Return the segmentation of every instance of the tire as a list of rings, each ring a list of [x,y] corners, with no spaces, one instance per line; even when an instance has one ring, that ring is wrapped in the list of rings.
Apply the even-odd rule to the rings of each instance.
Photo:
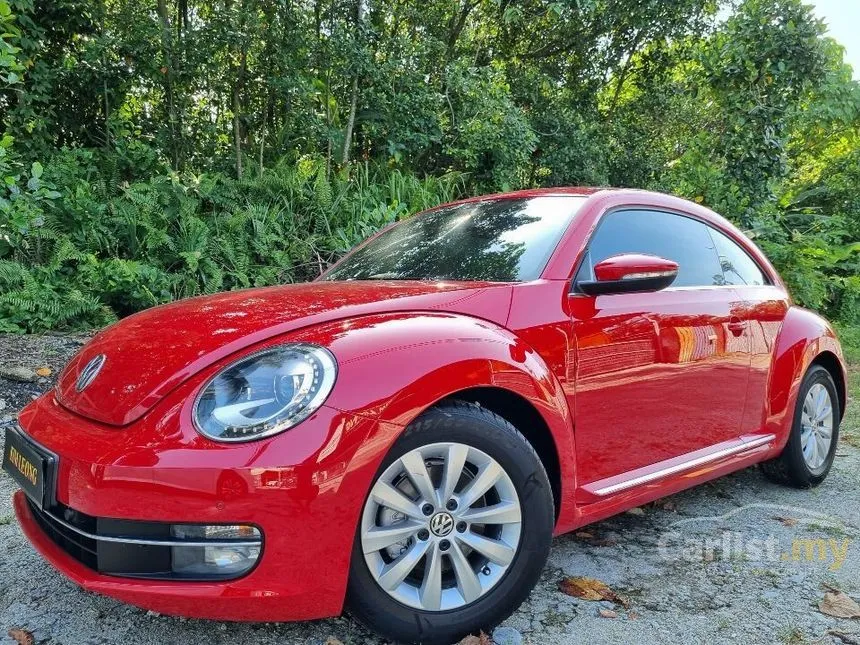
[[[528,441],[507,420],[479,406],[463,402],[447,402],[430,409],[411,424],[385,457],[369,491],[354,542],[346,602],[350,613],[369,628],[392,641],[446,645],[481,630],[488,631],[508,617],[524,601],[537,582],[548,557],[554,524],[554,507],[550,483],[540,459]],[[387,483],[413,493],[420,490],[414,480],[421,479],[423,463],[425,496],[418,491],[412,513],[385,524],[390,509],[380,499]],[[392,522],[423,527],[405,541],[379,549],[375,531],[388,529]],[[424,548],[428,549],[402,583],[387,575],[399,563]],[[477,539],[481,549],[487,552],[487,539],[507,546],[498,563],[487,559],[479,549],[470,549]],[[495,484],[472,503],[470,496],[477,495],[499,466],[502,472]],[[505,515],[492,515],[501,522],[482,524],[474,519],[483,508],[484,516],[506,509]],[[451,467],[456,492],[446,495],[448,463],[465,464]],[[444,527],[449,511],[454,528]],[[417,507],[425,517],[412,519]],[[442,580],[440,587],[429,584],[430,579]],[[432,493],[435,504],[425,503]],[[402,457],[411,468],[407,472]],[[406,473],[419,472],[418,478]],[[518,501],[519,509],[509,506]],[[391,590],[383,589],[383,581]]]
[[[785,447],[779,457],[761,464],[761,470],[770,480],[783,485],[804,489],[819,486],[827,476],[832,466],[838,444],[841,413],[836,386],[830,373],[821,365],[812,365],[806,374],[799,389],[790,437]],[[804,455],[804,407],[813,388],[813,397],[826,394],[830,408],[830,442],[823,460],[820,465],[810,464],[810,459]],[[811,440],[815,442],[814,435]]]

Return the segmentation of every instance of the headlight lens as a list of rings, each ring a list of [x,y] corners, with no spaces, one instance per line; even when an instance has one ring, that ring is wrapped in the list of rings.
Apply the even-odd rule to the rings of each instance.
[[[337,367],[334,357],[326,348],[311,344],[298,343],[278,346],[249,356],[229,366],[213,378],[202,390],[195,403],[193,417],[198,431],[213,440],[229,442],[253,440],[272,435],[295,426],[314,412],[323,404],[335,382]]]

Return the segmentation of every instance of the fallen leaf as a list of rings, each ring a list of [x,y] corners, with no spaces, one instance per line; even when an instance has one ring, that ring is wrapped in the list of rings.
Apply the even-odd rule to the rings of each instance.
[[[574,534],[576,538],[578,538],[586,540],[590,540],[595,538],[594,534],[591,533],[586,531],[579,531]]]
[[[612,593],[610,588],[604,583],[596,579],[584,577],[567,577],[562,580],[559,585],[559,589],[565,594],[582,599],[594,601],[605,599],[605,594]]]
[[[52,374],[52,370],[50,368],[46,367],[41,367],[36,370],[36,374],[40,377],[48,377]]]
[[[481,631],[479,636],[469,635],[463,638],[457,645],[492,645],[492,641],[488,635],[482,631]]]
[[[333,636],[329,636],[326,641],[324,645],[343,645],[342,641],[341,641]]]
[[[610,587],[601,581],[596,579],[585,577],[568,577],[561,580],[559,584],[559,590],[568,595],[585,600],[594,601],[606,600],[612,602],[620,604],[626,608],[628,607],[629,603],[628,599],[615,593]]]
[[[627,618],[630,620],[636,620],[640,618],[640,615],[636,612],[631,611],[627,613]]]
[[[846,594],[838,590],[832,590],[826,592],[823,599],[819,604],[819,611],[824,614],[839,618],[860,618],[860,605]]]
[[[772,519],[780,522],[784,525],[790,527],[795,526],[798,522],[798,520],[794,518],[781,516],[773,516]]]
[[[632,515],[641,516],[645,514],[645,511],[640,507],[636,507],[630,509],[626,511],[626,513]]]
[[[8,636],[14,640],[19,645],[34,645],[35,639],[31,632],[21,628],[12,628],[8,630]]]
[[[618,614],[614,610],[602,609],[598,611],[601,618],[617,618]]]

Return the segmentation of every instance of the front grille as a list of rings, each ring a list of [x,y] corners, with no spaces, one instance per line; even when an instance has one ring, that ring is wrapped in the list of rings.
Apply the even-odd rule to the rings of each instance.
[[[64,551],[76,560],[91,569],[98,571],[98,558],[97,541],[63,525],[55,518],[40,509],[28,500],[30,510],[42,530]],[[82,523],[83,517],[76,517],[73,525]],[[87,521],[95,519],[85,515]],[[72,513],[79,516],[84,514]]]

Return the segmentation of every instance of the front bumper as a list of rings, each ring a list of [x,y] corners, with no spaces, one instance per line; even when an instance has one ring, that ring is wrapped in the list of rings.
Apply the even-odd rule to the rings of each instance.
[[[124,578],[101,574],[83,564],[51,539],[39,524],[23,492],[19,491],[14,494],[13,502],[15,513],[24,534],[42,556],[64,575],[83,589],[109,596],[124,602],[165,614],[201,618],[243,621],[298,620],[315,617],[317,612],[299,602],[288,590],[284,593],[255,591],[242,585],[222,583],[163,581]],[[318,592],[323,607],[336,607],[338,603],[326,604],[323,600],[323,593]],[[339,612],[338,608],[321,611],[335,614]]]
[[[372,442],[377,448],[368,451],[365,440],[381,428],[375,421],[324,407],[296,428],[262,441],[227,446],[208,441],[183,424],[183,394],[178,393],[138,423],[122,430],[101,425],[64,410],[49,393],[27,407],[18,420],[25,434],[59,457],[54,492],[57,506],[97,518],[185,524],[247,524],[260,528],[265,544],[256,567],[240,578],[224,581],[192,581],[108,575],[87,551],[58,535],[54,524],[33,507],[21,491],[14,496],[15,512],[26,536],[49,562],[82,588],[165,614],[225,620],[270,621],[303,620],[338,615],[342,610],[355,528],[363,498],[388,441]]]

